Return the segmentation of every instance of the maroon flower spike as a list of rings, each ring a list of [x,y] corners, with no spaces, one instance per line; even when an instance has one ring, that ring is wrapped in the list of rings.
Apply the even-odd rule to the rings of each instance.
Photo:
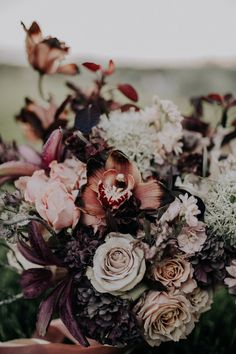
[[[29,225],[29,245],[23,241],[21,239],[18,244],[18,248],[22,255],[29,261],[35,264],[48,267],[49,268],[33,268],[24,271],[21,277],[20,283],[23,289],[24,296],[27,298],[33,298],[37,297],[50,288],[53,288],[47,297],[40,304],[37,323],[37,329],[40,335],[44,336],[46,332],[55,310],[58,309],[62,320],[76,340],[78,340],[82,345],[87,346],[89,345],[87,340],[82,333],[73,315],[72,306],[72,298],[73,280],[71,276],[67,271],[63,264],[54,254],[47,244],[40,232],[39,225],[35,222],[31,222]],[[50,266],[53,266],[53,272],[51,271]]]
[[[135,164],[130,162],[126,156],[121,152],[116,150],[111,153],[108,158],[104,167],[99,164],[96,160],[92,159],[89,161],[87,166],[88,172],[88,182],[82,194],[82,202],[85,213],[98,218],[104,218],[107,209],[114,210],[119,209],[121,205],[125,203],[133,194],[140,202],[140,209],[145,210],[155,210],[174,199],[162,184],[155,180],[151,180],[147,182],[142,182],[140,173]]]
[[[28,30],[22,22],[22,24],[24,29],[26,33],[26,48],[30,65],[41,74],[51,74],[60,73],[70,75],[74,75],[78,73],[78,68],[76,64],[67,64],[62,67],[61,62],[69,51],[69,47],[66,46],[64,42],[61,42],[56,38],[49,37],[44,39],[39,25],[34,21]]]
[[[117,86],[118,90],[124,95],[131,100],[135,102],[139,101],[138,100],[138,95],[135,89],[129,84],[121,84]]]

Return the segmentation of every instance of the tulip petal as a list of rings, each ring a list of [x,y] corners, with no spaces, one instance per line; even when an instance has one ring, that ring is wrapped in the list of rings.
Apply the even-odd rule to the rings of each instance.
[[[59,305],[60,317],[66,327],[69,331],[69,332],[81,345],[85,346],[89,346],[89,343],[84,335],[78,325],[78,323],[75,319],[73,314],[72,303],[73,294],[72,293],[72,280],[70,279],[64,290],[62,295],[60,299]]]
[[[134,193],[135,197],[140,200],[141,204],[140,208],[143,209],[157,209],[163,206],[168,203],[170,203],[175,199],[172,195],[162,184],[157,181],[153,180],[150,181],[145,183],[141,183],[135,188]]]
[[[32,221],[29,225],[29,230],[28,234],[31,247],[26,243],[20,240],[19,239],[18,245],[18,249],[27,260],[33,263],[41,265],[53,265],[62,266],[62,264],[58,258],[56,257],[48,246],[40,232],[38,223],[34,221]]]
[[[37,297],[50,287],[52,286],[52,273],[50,270],[42,268],[34,268],[23,271],[22,276],[21,274],[20,284],[23,290],[24,296],[25,298],[32,299]]]
[[[46,333],[47,329],[52,317],[53,313],[55,310],[58,304],[61,295],[64,289],[66,284],[65,281],[63,281],[57,285],[53,290],[41,303],[39,309],[38,317],[36,326],[40,336],[44,336]]]
[[[113,169],[117,170],[118,173],[122,173],[125,175],[129,174],[133,176],[134,179],[136,184],[140,183],[141,181],[141,175],[135,163],[131,163],[126,155],[121,152],[122,151],[115,150],[110,153],[110,154],[106,162],[105,168],[108,169]]]
[[[71,75],[75,75],[79,73],[79,69],[77,65],[75,64],[68,64],[60,66],[59,67],[57,71],[58,73],[62,74]]]
[[[45,167],[48,167],[53,160],[59,161],[62,150],[62,140],[63,134],[61,129],[60,128],[53,131],[46,142],[43,147],[43,151],[42,155],[43,163]]]
[[[21,161],[8,161],[10,162],[6,162],[0,165],[0,177],[8,177],[13,176],[11,177],[26,176],[31,176],[35,171],[39,169],[39,167],[38,166],[27,162]]]

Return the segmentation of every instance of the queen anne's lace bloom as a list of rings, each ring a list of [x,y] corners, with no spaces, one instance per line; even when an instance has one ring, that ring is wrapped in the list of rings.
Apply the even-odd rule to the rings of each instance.
[[[154,105],[146,108],[137,112],[131,110],[128,112],[113,111],[108,118],[105,114],[101,117],[101,121],[98,127],[99,134],[112,146],[123,151],[130,159],[135,160],[138,166],[139,170],[143,173],[151,170],[151,163],[154,162],[161,165],[169,158],[182,152],[182,144],[181,139],[183,134],[181,122],[182,117],[177,108],[171,101],[157,99]]]

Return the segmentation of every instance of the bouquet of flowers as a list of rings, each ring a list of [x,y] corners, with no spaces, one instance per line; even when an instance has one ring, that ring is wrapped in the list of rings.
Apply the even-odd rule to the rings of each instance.
[[[103,345],[122,348],[144,342],[154,348],[163,342],[183,340],[191,333],[202,314],[211,308],[213,291],[220,285],[227,285],[231,293],[236,293],[236,230],[235,226],[236,176],[235,138],[236,126],[234,119],[230,119],[230,112],[236,104],[232,96],[213,94],[191,100],[195,111],[189,116],[183,117],[173,102],[155,97],[151,106],[143,109],[138,106],[138,94],[130,84],[120,84],[110,88],[107,81],[116,68],[110,60],[107,68],[87,61],[80,66],[95,73],[96,77],[91,90],[85,90],[70,82],[66,83],[70,93],[58,107],[52,95],[47,98],[42,88],[43,76],[57,73],[75,75],[81,70],[74,64],[61,64],[69,49],[63,42],[51,37],[44,38],[37,23],[33,22],[29,30],[23,25],[26,35],[26,48],[30,65],[39,72],[39,91],[46,104],[42,106],[26,97],[25,106],[16,117],[30,141],[42,140],[42,148],[40,152],[29,146],[0,141],[0,181],[3,186],[0,199],[0,224],[1,236],[13,251],[15,259],[9,259],[21,274],[20,282],[24,297],[30,299],[42,297],[36,327],[40,336],[45,336],[53,316],[59,316],[72,337],[83,346],[89,346],[90,338]],[[204,104],[221,110],[221,118],[211,126],[204,108]],[[119,93],[130,101],[124,102]]]

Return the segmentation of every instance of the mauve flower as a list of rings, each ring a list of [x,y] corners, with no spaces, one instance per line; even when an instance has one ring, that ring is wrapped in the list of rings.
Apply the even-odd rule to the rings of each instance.
[[[211,305],[213,302],[213,295],[211,291],[199,288],[200,287],[198,287],[194,289],[192,293],[188,294],[187,295],[187,299],[190,301],[194,315],[196,318],[198,320],[201,314],[210,310],[211,306]]]
[[[194,318],[192,314],[191,304],[183,295],[175,295],[157,291],[149,291],[145,297],[140,299],[134,310],[136,313],[137,318],[143,327],[143,334],[146,341],[152,346],[159,346],[161,342],[172,341],[178,341],[185,338],[194,328]]]
[[[130,162],[129,159],[121,152],[116,150],[111,152],[106,162],[104,167],[95,160],[91,158],[87,166],[87,171],[88,183],[82,194],[82,206],[85,213],[101,219],[105,217],[106,210],[116,210],[133,196],[140,202],[140,209],[156,210],[168,202],[172,200],[172,197],[162,184],[155,180],[151,180],[147,182],[142,182],[141,175],[135,164]]]
[[[224,283],[228,286],[230,295],[231,294],[236,294],[236,259],[233,259],[231,262],[230,266],[226,267],[226,269],[230,277],[226,277],[224,280]]]
[[[57,231],[67,227],[75,227],[79,219],[80,215],[80,210],[75,205],[75,200],[77,195],[77,191],[73,194],[69,193],[66,188],[61,182],[57,181],[49,180],[44,189],[42,193],[38,195],[35,201],[35,206],[37,211],[41,217],[45,220]]]
[[[37,170],[39,171],[35,171],[31,177],[27,176],[20,177],[19,179],[15,181],[15,185],[17,189],[18,189],[23,193],[25,201],[32,203],[35,203],[37,197],[40,197],[43,193],[45,188],[48,181],[48,177],[45,175],[45,171],[43,170]]]
[[[179,249],[187,254],[193,254],[197,252],[201,251],[205,242],[207,238],[205,227],[204,223],[199,221],[197,225],[198,226],[184,226],[181,230],[177,238]]]
[[[194,196],[190,196],[186,193],[183,195],[179,195],[169,206],[166,212],[163,214],[161,218],[161,222],[167,222],[172,221],[178,216],[183,217],[188,225],[192,227],[194,227],[198,225],[198,221],[197,214],[198,216],[201,212],[198,207],[197,202],[198,202],[196,198]]]
[[[169,291],[176,293],[180,291],[185,293],[189,293],[193,291],[193,289],[197,286],[196,282],[193,278],[193,269],[190,262],[186,261],[182,256],[178,256],[171,258],[167,258],[159,262],[151,267],[150,273],[150,277],[156,281],[161,282],[167,289]]]
[[[26,48],[29,62],[34,69],[40,72],[40,74],[51,74],[60,73],[64,74],[73,75],[78,73],[78,69],[77,65],[73,64],[68,64],[61,66],[61,62],[69,51],[69,47],[66,46],[64,42],[61,42],[56,38],[51,37],[43,38],[41,30],[39,25],[34,21],[28,30],[22,22],[22,24],[24,29],[26,33]]]
[[[109,293],[115,295],[121,295],[134,288],[143,278],[146,268],[143,248],[134,245],[135,240],[130,234],[111,233],[105,238],[105,243],[97,248],[93,261],[93,267],[88,267],[87,272],[87,276],[96,290],[102,293]]]

